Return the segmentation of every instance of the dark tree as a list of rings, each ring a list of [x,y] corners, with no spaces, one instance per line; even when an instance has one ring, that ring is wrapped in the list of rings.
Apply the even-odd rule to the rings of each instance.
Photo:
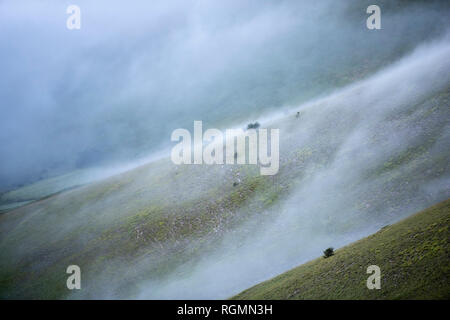
[[[326,258],[330,257],[330,256],[334,255],[334,248],[330,247],[331,248],[328,248],[324,251],[322,252],[324,253],[323,257]]]

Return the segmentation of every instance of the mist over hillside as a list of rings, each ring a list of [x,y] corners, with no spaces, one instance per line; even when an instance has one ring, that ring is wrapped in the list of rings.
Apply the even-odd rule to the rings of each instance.
[[[384,226],[450,197],[450,175],[448,162],[450,146],[449,106],[450,90],[449,62],[450,44],[447,37],[443,42],[423,47],[407,58],[368,79],[313,103],[299,106],[303,116],[301,122],[292,115],[269,125],[279,128],[284,133],[281,151],[283,158],[278,178],[280,203],[259,212],[236,230],[226,235],[220,246],[201,258],[180,267],[174,280],[150,282],[140,298],[223,298],[318,256],[324,247],[340,247],[375,232]]]
[[[382,11],[382,30],[367,30],[366,23],[368,1],[333,2],[289,1],[237,1],[217,2],[199,1],[139,2],[129,7],[118,1],[78,1],[83,16],[82,29],[69,33],[65,28],[65,5],[49,1],[0,2],[1,56],[0,96],[2,100],[0,127],[0,191],[0,262],[0,298],[94,298],[215,299],[228,297],[320,255],[324,248],[344,246],[414,213],[450,197],[450,33],[447,26],[450,10],[447,1],[378,1]],[[193,120],[203,120],[205,128],[241,127],[257,119],[263,128],[280,129],[280,171],[274,176],[261,176],[256,165],[175,165],[170,158],[170,132],[179,127],[192,130]],[[83,290],[68,291],[66,287],[66,266],[73,264],[81,266]]]
[[[367,1],[229,1],[219,3],[208,1],[138,1],[125,5],[120,1],[75,1],[82,11],[82,28],[72,32],[66,29],[66,3],[52,0],[1,1],[0,6],[0,59],[0,97],[2,101],[0,123],[0,191],[82,168],[122,163],[139,159],[169,145],[170,132],[176,128],[189,126],[199,118],[212,127],[224,127],[259,116],[261,112],[301,103],[358,79],[404,55],[420,43],[446,32],[448,17],[448,3],[444,1],[378,1],[383,8],[383,31],[373,33],[365,27]]]

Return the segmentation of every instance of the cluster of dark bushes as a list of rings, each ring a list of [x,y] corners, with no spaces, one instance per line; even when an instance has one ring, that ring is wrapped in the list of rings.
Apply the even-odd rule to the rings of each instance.
[[[257,122],[253,123],[250,123],[247,125],[247,129],[256,129],[260,127],[260,124]]]

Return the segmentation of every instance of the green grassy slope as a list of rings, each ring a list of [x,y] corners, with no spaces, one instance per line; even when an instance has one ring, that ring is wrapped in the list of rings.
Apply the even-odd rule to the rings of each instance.
[[[170,281],[182,271],[187,277],[199,268],[198,261],[214,252],[224,240],[233,238],[231,247],[252,242],[280,217],[290,217],[282,231],[295,244],[287,255],[297,257],[305,230],[316,237],[347,234],[372,226],[382,226],[449,197],[445,182],[450,170],[447,130],[450,108],[450,85],[419,94],[417,89],[408,104],[381,103],[375,115],[371,95],[364,95],[370,83],[302,107],[300,119],[292,111],[266,126],[280,129],[280,170],[276,176],[260,176],[258,168],[253,166],[175,166],[168,158],[159,160],[109,178],[56,194],[4,213],[0,214],[0,299],[17,298],[49,299],[72,298],[126,298],[138,296],[145,281]],[[66,289],[66,267],[77,263],[83,270],[83,290],[73,293]],[[34,193],[41,188],[35,186],[22,194],[15,192],[13,200],[27,199],[28,192]],[[300,210],[291,215],[287,203],[293,199]],[[284,243],[275,238],[271,250],[285,249]],[[155,290],[154,297],[160,298],[159,291]]]
[[[65,286],[65,268],[72,263],[82,266],[86,285],[90,284],[87,297],[101,297],[103,286],[97,283],[98,274],[110,279],[120,279],[112,297],[135,295],[144,280],[168,277],[185,262],[198,260],[200,255],[207,255],[226,234],[244,222],[251,220],[258,224],[275,219],[281,212],[280,205],[293,189],[306,185],[320,172],[331,166],[339,149],[351,133],[360,109],[339,108],[336,112],[325,107],[303,110],[301,120],[291,115],[276,124],[284,133],[281,148],[280,171],[275,177],[260,176],[256,167],[176,166],[167,161],[159,161],[101,181],[61,193],[0,215],[0,298],[30,298],[51,299],[66,298],[69,293]],[[387,221],[407,212],[403,207],[419,203],[432,204],[437,195],[429,196],[420,188],[449,172],[448,150],[435,150],[436,142],[447,122],[450,90],[447,89],[408,108],[412,113],[398,113],[394,119],[385,119],[371,129],[372,137],[364,143],[371,147],[366,149],[383,148],[383,158],[373,163],[369,162],[364,172],[370,184],[330,184],[328,192],[340,190],[338,194],[329,193],[334,203],[347,203],[338,197],[350,195],[353,202],[346,209],[346,217],[332,214],[339,209],[318,201],[308,210],[314,213],[317,223],[311,227],[318,232],[350,232],[376,221]],[[408,144],[410,149],[395,148],[388,153],[390,139],[385,138],[386,127],[407,128],[414,125],[416,132],[423,127],[418,138]],[[303,227],[302,220],[296,220],[294,226]],[[353,163],[353,155],[349,153],[348,163]],[[129,264],[141,266],[133,271]],[[313,139],[303,140],[309,134]],[[328,129],[332,125],[338,132]]]
[[[393,225],[382,228],[379,232],[336,251],[334,256],[326,259],[321,257],[309,262],[272,279],[257,285],[237,295],[232,299],[450,299],[450,248],[449,244],[450,236],[449,228],[450,222],[450,199],[449,199]],[[366,286],[366,282],[369,275],[365,271],[369,265],[378,265],[381,270],[381,290],[369,290]]]

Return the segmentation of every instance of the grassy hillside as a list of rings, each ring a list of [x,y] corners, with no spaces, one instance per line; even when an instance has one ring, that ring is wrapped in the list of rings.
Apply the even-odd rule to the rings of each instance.
[[[384,227],[378,232],[368,237],[335,251],[335,255],[325,259],[321,257],[298,267],[272,279],[255,286],[237,295],[232,299],[450,299],[450,247],[449,243],[450,237],[450,199],[449,199],[393,225]],[[366,281],[369,276],[366,272],[368,265],[378,265],[381,270],[381,290],[369,290],[366,286]]]
[[[253,166],[176,166],[167,157],[108,178],[64,191],[0,214],[0,298],[60,299],[65,298],[131,298],[198,297],[217,298],[227,297],[275,274],[279,274],[311,258],[330,241],[337,246],[349,243],[413,213],[450,197],[447,180],[450,173],[449,127],[450,81],[445,76],[436,77],[435,63],[420,65],[428,60],[422,58],[392,68],[366,81],[299,108],[301,116],[297,119],[295,109],[260,123],[265,127],[280,128],[280,170],[276,176],[260,176],[258,168]],[[53,182],[43,190],[43,183],[4,195],[9,202],[31,200],[43,192],[51,194]],[[73,293],[66,288],[66,267],[71,264],[80,265],[83,275],[83,289]],[[207,278],[211,269],[232,274],[236,278]],[[423,84],[428,74],[436,78],[432,86],[414,87],[418,77]],[[395,90],[396,99],[392,100],[391,83],[404,83]],[[402,75],[414,68],[418,72],[404,80]]]

